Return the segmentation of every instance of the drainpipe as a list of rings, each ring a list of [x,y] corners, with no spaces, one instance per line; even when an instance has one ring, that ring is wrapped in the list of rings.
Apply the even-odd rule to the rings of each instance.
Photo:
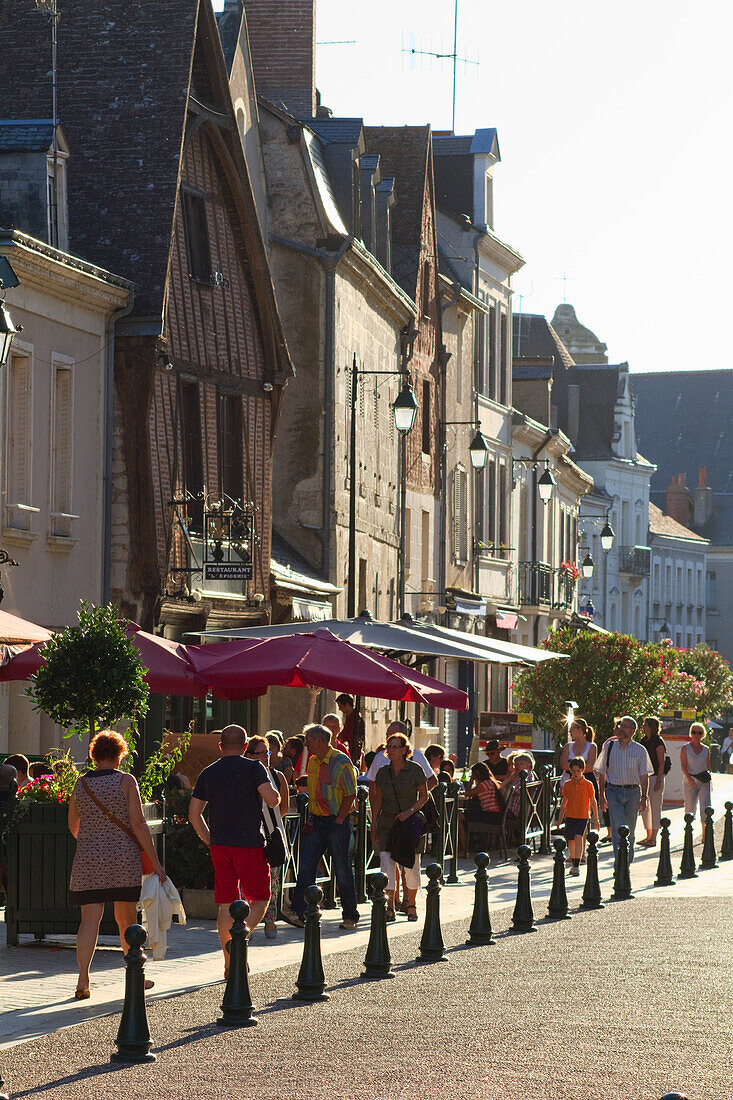
[[[447,579],[447,553],[446,549],[447,535],[447,459],[446,436],[446,373],[448,360],[445,353],[444,344],[441,353],[441,403],[442,415],[440,419],[440,474],[441,482],[439,518],[440,516],[439,591],[445,594]],[[462,288],[459,283],[453,282],[451,296],[441,307],[441,315],[458,302]],[[447,619],[447,613],[444,613],[444,619]]]
[[[113,451],[114,393],[115,327],[118,321],[131,314],[134,304],[134,290],[131,289],[128,304],[112,313],[108,318],[106,329],[107,362],[105,388],[105,446],[103,488],[103,548],[102,604],[106,604],[110,601],[111,579],[111,539],[113,488]]]
[[[351,247],[354,237],[350,235],[344,239],[337,251],[333,252],[309,246],[270,232],[269,240],[292,250],[313,257],[322,264],[326,278],[324,357],[325,361],[324,396],[322,517],[320,528],[314,530],[322,546],[322,571],[325,579],[330,581],[331,545],[330,541],[332,509],[331,498],[331,487],[333,463],[332,444],[334,433],[334,398],[336,358],[335,319],[335,276],[338,266],[346,252]]]
[[[537,502],[538,492],[537,485],[538,481],[536,465],[532,472],[532,484],[533,488],[532,501],[532,562],[537,565]],[[549,428],[545,438],[533,455],[532,459],[535,464],[541,453],[553,437],[558,434],[558,429]],[[539,644],[539,616],[536,615],[534,625],[534,644],[536,648]]]

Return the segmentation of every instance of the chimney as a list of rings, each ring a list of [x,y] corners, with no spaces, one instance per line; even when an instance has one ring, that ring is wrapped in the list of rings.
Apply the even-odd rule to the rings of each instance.
[[[692,514],[692,501],[690,493],[685,484],[685,474],[672,475],[670,484],[666,491],[666,514],[684,526],[689,527]]]
[[[696,527],[702,526],[709,520],[713,510],[713,490],[707,486],[706,473],[706,467],[700,467],[698,474],[698,485],[694,493],[694,523]]]
[[[297,118],[311,118],[315,116],[317,104],[315,82],[315,0],[244,0],[256,91],[276,104],[283,103],[288,111]]]

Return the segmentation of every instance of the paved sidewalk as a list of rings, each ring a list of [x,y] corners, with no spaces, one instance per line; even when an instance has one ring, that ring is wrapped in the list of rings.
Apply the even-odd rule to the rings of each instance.
[[[55,1030],[119,1011],[123,992],[122,955],[111,939],[103,939],[95,957],[92,973],[92,1000],[84,1002],[70,1000],[75,985],[76,968],[73,937],[61,937],[36,945],[31,937],[24,937],[20,948],[7,948],[4,941],[5,925],[0,922],[0,1048],[31,1040]],[[222,958],[214,922],[194,921],[183,927],[174,926],[170,931],[167,958],[160,962],[148,962],[146,972],[156,983],[148,998],[152,1001],[222,981]],[[659,849],[647,852],[639,848],[631,871],[635,894],[682,898],[733,896],[733,861],[663,890],[654,887]],[[277,940],[266,941],[261,928],[254,931],[249,956],[253,975],[299,963],[302,953],[302,931],[279,923]],[[367,945],[368,938],[369,904],[361,906],[362,924],[355,932],[339,932],[340,911],[327,911],[322,920],[322,950],[325,957]],[[474,861],[460,861],[459,885],[445,886],[441,896],[441,915],[444,925],[470,915],[473,904]],[[516,893],[516,864],[495,860],[490,873],[490,902],[492,914],[514,904]],[[532,891],[536,916],[545,915],[552,879],[552,860],[548,857],[535,857],[532,862]],[[721,816],[724,802],[733,799],[733,776],[715,776],[713,798],[717,818]],[[607,898],[612,890],[612,862],[610,845],[600,846],[599,873],[603,895]],[[683,830],[683,810],[667,812],[672,821],[673,871],[677,874]],[[421,925],[408,924],[404,916],[390,927],[390,940],[414,933]],[[584,882],[584,876],[566,881],[571,908],[579,904]],[[699,821],[694,830],[699,836]]]

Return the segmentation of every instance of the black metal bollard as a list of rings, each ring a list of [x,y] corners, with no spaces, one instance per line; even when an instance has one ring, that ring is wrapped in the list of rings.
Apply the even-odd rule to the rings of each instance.
[[[688,879],[697,877],[693,845],[693,829],[694,815],[686,812],[684,816],[685,823],[683,851],[678,879]]]
[[[420,942],[418,959],[427,962],[435,962],[447,960],[440,922],[440,900],[442,869],[439,863],[431,863],[426,869],[428,884],[426,888],[426,907],[423,934]]]
[[[726,801],[725,806],[725,814],[722,844],[720,854],[720,861],[727,861],[733,859],[733,803]]]
[[[322,962],[320,940],[320,924],[321,912],[319,905],[323,898],[323,891],[315,884],[306,888],[304,895],[306,904],[305,915],[304,950],[301,965],[296,983],[297,990],[293,995],[294,999],[306,1001],[324,1001],[330,999],[330,994],[325,991],[325,979]]]
[[[548,917],[558,920],[566,920],[570,918],[565,879],[564,853],[567,845],[565,839],[561,837],[555,837],[552,842],[555,852],[554,859],[552,887],[548,905]]]
[[[234,1027],[245,1027],[254,1026],[259,1022],[252,1014],[252,1004],[248,981],[247,953],[248,949],[245,922],[251,907],[244,901],[238,900],[230,905],[229,912],[233,919],[228,947],[230,961],[224,996],[221,1006],[222,1014],[216,1021],[219,1026]]]
[[[517,896],[512,918],[512,924],[515,932],[525,933],[537,931],[534,918],[531,895],[529,858],[531,851],[528,845],[522,843],[517,850],[518,858],[518,883]]]
[[[386,922],[386,900],[385,890],[388,880],[387,875],[382,872],[378,872],[371,876],[373,887],[370,932],[370,936],[364,963],[364,971],[360,976],[365,979],[383,979],[396,977],[392,969]]]
[[[588,832],[587,857],[587,865],[586,878],[580,908],[586,910],[604,909],[598,873],[598,856],[597,849],[599,834],[592,830]]]
[[[703,828],[703,845],[701,861],[699,865],[699,870],[716,869],[718,865],[716,857],[714,838],[713,811],[712,807],[706,807],[705,814],[706,819]]]
[[[671,862],[669,829],[671,823],[669,818],[663,817],[660,822],[661,827],[660,838],[660,853],[655,884],[657,886],[669,886],[674,884],[673,870]]]
[[[615,900],[627,900],[633,898],[629,867],[629,827],[623,824],[618,830],[620,839],[617,862],[614,874],[614,889],[611,897]]]
[[[125,930],[125,939],[129,947],[126,957],[125,989],[122,1015],[115,1044],[118,1049],[111,1054],[111,1060],[129,1063],[142,1063],[156,1061],[156,1055],[149,1052],[152,1045],[146,1016],[144,964],[147,958],[142,950],[147,938],[146,930],[140,925],[134,923]]]
[[[488,874],[487,869],[490,862],[490,856],[484,852],[475,854],[474,861],[476,865],[474,905],[467,943],[478,945],[495,945],[491,924],[488,895]]]
[[[676,1092],[666,1093],[660,1100],[688,1100],[687,1094]]]

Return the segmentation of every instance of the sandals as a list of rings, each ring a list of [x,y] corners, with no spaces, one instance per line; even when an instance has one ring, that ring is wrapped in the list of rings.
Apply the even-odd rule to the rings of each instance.
[[[418,918],[417,910],[415,905],[409,905],[406,907],[407,911],[407,918],[408,922],[417,922]]]
[[[77,988],[74,993],[74,1000],[80,1000],[89,999],[91,995],[89,988],[83,989]]]
[[[396,918],[395,909],[388,906],[386,909],[385,918],[386,916],[386,922],[389,923],[395,922]]]

